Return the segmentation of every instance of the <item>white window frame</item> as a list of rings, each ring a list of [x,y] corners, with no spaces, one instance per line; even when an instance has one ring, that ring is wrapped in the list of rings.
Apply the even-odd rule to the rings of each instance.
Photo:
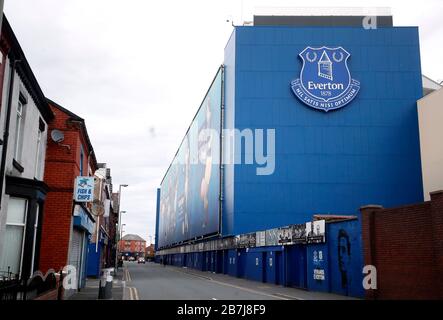
[[[35,168],[34,177],[38,179],[39,180],[43,180],[43,177],[41,177],[42,169],[42,157],[41,153],[43,148],[42,143],[43,134],[42,130],[38,129],[37,142],[37,147],[35,161]]]
[[[16,122],[15,135],[14,154],[14,158],[16,161],[20,161],[21,155],[22,136],[22,132],[24,113],[25,103],[24,103],[19,99],[16,110]]]
[[[24,200],[25,202],[25,207],[24,205],[25,210],[24,215],[24,222],[22,223],[8,223],[7,219],[8,219],[6,216],[6,220],[5,229],[9,226],[23,227],[23,233],[21,249],[19,267],[19,278],[21,278],[23,263],[24,248],[25,244],[26,236],[26,228],[28,212],[28,200],[24,198],[16,197],[10,197],[10,199],[15,199]],[[6,215],[8,214],[7,212]]]

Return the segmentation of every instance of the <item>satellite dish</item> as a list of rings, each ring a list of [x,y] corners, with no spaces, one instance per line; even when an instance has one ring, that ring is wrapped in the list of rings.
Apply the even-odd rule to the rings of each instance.
[[[64,133],[59,130],[52,130],[51,135],[52,140],[57,143],[59,143],[63,141],[64,139]]]

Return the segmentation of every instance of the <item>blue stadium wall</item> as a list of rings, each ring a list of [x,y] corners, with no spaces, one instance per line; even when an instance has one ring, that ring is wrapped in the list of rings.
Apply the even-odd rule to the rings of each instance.
[[[225,49],[225,129],[275,129],[276,141],[276,159],[274,175],[258,176],[255,165],[225,165],[222,235],[234,235],[309,221],[313,214],[357,214],[360,206],[374,203],[389,207],[421,201],[423,196],[416,102],[422,95],[418,29],[414,27],[394,27],[371,30],[351,27],[236,27]],[[324,112],[310,108],[297,99],[290,88],[291,81],[299,77],[302,64],[298,54],[308,46],[317,47],[325,46],[332,47],[341,46],[351,54],[348,63],[352,78],[360,81],[361,89],[358,95],[350,104],[336,111]]]
[[[328,223],[326,231],[326,243],[319,244],[261,247],[172,254],[161,257],[157,256],[155,261],[162,262],[179,267],[185,267],[207,272],[218,273],[260,282],[305,289],[312,291],[327,292],[356,297],[364,298],[361,249],[362,251],[360,223],[359,219],[340,222]],[[314,279],[314,270],[323,270],[325,279]]]
[[[276,159],[274,175],[256,176],[257,165],[224,165],[222,225],[222,236],[229,236],[311,221],[314,214],[355,215],[357,219],[326,224],[326,243],[317,244],[248,248],[166,255],[164,259],[167,264],[230,275],[257,281],[358,297],[363,297],[362,277],[363,258],[359,207],[369,204],[378,204],[389,207],[422,201],[422,184],[416,102],[422,95],[418,31],[416,27],[386,28],[371,30],[348,27],[335,28],[269,27],[236,27],[225,48],[224,127],[228,129],[276,129]],[[325,112],[311,109],[296,98],[290,88],[291,81],[299,77],[302,64],[298,54],[307,47],[341,46],[351,54],[348,63],[352,78],[360,81],[361,89],[357,97],[348,105],[336,111]],[[314,278],[314,270],[324,270],[324,280]]]

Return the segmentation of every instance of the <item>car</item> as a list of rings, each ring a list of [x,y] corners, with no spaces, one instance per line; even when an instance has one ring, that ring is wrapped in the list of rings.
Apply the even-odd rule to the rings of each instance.
[[[141,263],[145,264],[145,258],[141,257],[138,259],[138,263],[140,264]]]
[[[131,256],[131,257],[128,258],[128,261],[135,261],[135,258]]]

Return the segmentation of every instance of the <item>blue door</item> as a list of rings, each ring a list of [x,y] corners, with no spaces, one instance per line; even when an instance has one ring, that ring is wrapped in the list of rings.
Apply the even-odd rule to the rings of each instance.
[[[245,274],[246,262],[246,256],[247,254],[245,249],[239,249],[237,252],[237,258],[236,256],[237,264],[237,277],[242,278],[244,278]]]
[[[224,251],[222,250],[220,250],[216,252],[216,273],[224,273]]]
[[[265,265],[263,269],[264,269],[264,274],[265,282],[268,283],[277,284],[278,280],[277,279],[277,273],[276,256],[276,252],[271,251],[263,253],[265,254],[264,261]]]
[[[230,261],[229,250],[223,250],[223,274],[228,274],[229,272],[229,263]],[[231,261],[232,263],[232,260]]]
[[[285,283],[285,279],[284,277],[285,273],[284,271],[283,254],[281,251],[276,251],[275,253],[275,257],[274,261],[275,265],[275,284],[279,285],[283,285]]]
[[[261,255],[262,255],[261,260],[262,267],[261,265],[262,274],[261,281],[263,282],[267,282],[267,263],[268,265],[267,258],[267,252],[262,252]]]
[[[286,253],[286,285],[288,286],[300,288],[307,289],[307,257],[306,246],[302,245],[296,245],[292,246],[287,246]]]

